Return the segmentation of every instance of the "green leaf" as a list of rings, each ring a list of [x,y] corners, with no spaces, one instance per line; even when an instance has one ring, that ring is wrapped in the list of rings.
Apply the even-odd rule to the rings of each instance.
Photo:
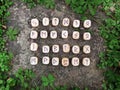
[[[46,0],[45,3],[44,3],[47,8],[49,8],[54,9],[55,5],[55,4],[54,0]]]
[[[65,0],[65,3],[69,5],[71,2],[71,0]]]
[[[41,79],[43,82],[50,81],[46,78],[48,77],[42,76]]]
[[[85,90],[89,90],[86,86],[85,89]]]
[[[10,12],[8,10],[5,14],[5,18],[6,17],[10,16]]]
[[[24,82],[24,84],[23,84],[25,88],[28,88],[29,86],[28,82]]]
[[[104,52],[100,52],[99,56],[100,58],[104,58],[105,54]]]
[[[0,84],[3,84],[5,82],[2,80],[0,80]]]
[[[8,84],[5,88],[5,90],[10,90],[10,86]]]
[[[48,82],[44,82],[41,84],[45,87],[46,87],[50,84]]]
[[[9,84],[9,86],[15,86],[16,80],[12,78],[8,78],[10,79],[7,79],[7,84]]]
[[[107,90],[107,86],[105,82],[103,82],[102,86],[103,90]]]
[[[42,82],[42,84],[45,88],[46,87],[49,85],[49,81],[47,77],[46,76],[42,76],[41,78]]]
[[[19,31],[10,27],[6,33],[9,39],[11,40],[15,40],[17,36],[18,32]]]
[[[90,15],[95,15],[96,12],[94,8],[90,5],[88,5],[90,13],[92,14]]]
[[[65,86],[58,86],[54,89],[57,90],[68,90],[67,87],[68,86],[63,85]],[[72,90],[76,90],[74,87]]]
[[[49,74],[48,77],[49,81],[54,82],[55,80],[54,76],[51,74]]]

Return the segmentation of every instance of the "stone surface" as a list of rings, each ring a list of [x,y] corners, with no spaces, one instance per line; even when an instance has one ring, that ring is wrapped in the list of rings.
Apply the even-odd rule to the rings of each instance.
[[[100,21],[99,19],[95,18],[95,20],[91,22],[93,23],[89,29],[92,33],[91,37],[92,36],[91,40],[87,41],[83,40],[82,38],[83,33],[87,31],[81,25],[79,29],[78,30],[80,33],[80,39],[78,40],[73,40],[72,36],[72,32],[75,31],[71,24],[67,27],[63,27],[62,23],[55,27],[52,27],[52,25],[45,27],[42,24],[42,19],[45,17],[50,17],[50,21],[53,17],[59,17],[60,22],[62,22],[63,18],[68,17],[73,21],[74,20],[79,18],[80,19],[79,15],[73,13],[64,3],[64,1],[58,0],[56,0],[56,6],[55,10],[45,9],[44,7],[38,6],[32,9],[31,10],[27,8],[27,6],[20,1],[16,0],[14,0],[14,4],[9,10],[11,14],[9,18],[8,25],[9,26],[17,28],[20,32],[18,36],[16,41],[10,42],[8,42],[8,49],[13,52],[15,57],[13,58],[12,63],[13,67],[12,70],[13,74],[19,67],[32,69],[36,74],[36,79],[31,83],[34,83],[38,85],[41,85],[40,78],[42,75],[46,75],[50,73],[54,75],[56,79],[55,84],[56,85],[79,86],[82,90],[84,90],[85,87],[87,87],[91,90],[94,90],[101,89],[102,85],[103,77],[103,73],[96,66],[99,61],[99,53],[104,50],[103,41],[99,34],[98,25],[95,21]],[[54,57],[59,57],[59,58],[61,62],[63,57],[68,57],[71,62],[72,58],[77,56],[80,60],[80,65],[76,67],[72,66],[71,63],[68,67],[64,67],[61,65],[59,65],[55,67],[51,64],[52,65],[43,65],[42,60],[43,56],[47,56],[51,58]],[[82,49],[81,51],[78,55],[74,55],[71,51],[68,53],[63,53],[62,49],[62,45],[66,43],[71,46],[76,45],[80,45],[78,46],[83,47],[85,45],[90,45],[92,50],[90,51],[92,51],[89,55],[83,54]],[[58,38],[54,40],[50,38],[45,39],[41,39],[39,35],[38,34],[38,38],[35,41],[30,39],[30,33],[32,30],[36,30],[39,34],[41,30],[45,30],[49,33],[53,30],[57,30],[58,34]],[[42,47],[43,45],[47,45],[51,46],[55,44],[61,45],[60,46],[60,52],[54,55],[50,49],[50,54],[46,54],[42,53]],[[38,27],[34,28],[31,27],[30,20],[34,17],[35,17],[39,20],[40,24]],[[37,52],[33,53],[30,49],[30,45],[33,41],[34,42],[38,43],[39,47]],[[84,57],[89,57],[91,61],[90,66],[86,67],[83,66],[81,62]],[[31,57],[34,56],[38,57],[39,61],[37,65],[35,66],[30,65],[30,57]],[[66,39],[62,39],[61,36],[61,31],[66,29],[69,33],[71,37],[69,37]],[[94,17],[104,17],[102,13],[97,12],[97,16]]]

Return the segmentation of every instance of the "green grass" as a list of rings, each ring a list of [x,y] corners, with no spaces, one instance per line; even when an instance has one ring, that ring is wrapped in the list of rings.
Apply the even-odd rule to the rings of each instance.
[[[103,0],[91,0],[93,1],[89,0],[65,0],[65,3],[71,7],[69,8],[73,8],[71,9],[76,13],[81,14],[85,14],[83,15],[87,14],[94,15],[96,14],[96,11],[99,5],[101,5],[103,2]]]
[[[99,68],[103,69],[107,69],[106,70],[105,74],[104,72],[105,80],[103,84],[103,89],[106,90],[119,90],[120,88],[120,73],[119,68],[120,70],[120,63],[119,65],[120,61],[120,18],[119,14],[120,16],[120,11],[119,6],[120,8],[120,1],[119,3],[117,2],[115,3],[114,1],[115,4],[114,9],[115,7],[115,11],[113,12],[111,12],[105,9],[106,14],[108,17],[107,19],[103,21],[103,26],[102,24],[100,28],[100,32],[101,36],[105,39],[105,46],[107,46],[106,50],[105,52],[101,52],[100,55],[100,61]],[[110,2],[111,4],[111,1]]]
[[[29,8],[32,8],[38,5],[41,5],[46,7],[47,8],[54,9],[55,7],[55,1],[53,0],[21,0],[24,2],[28,5]]]
[[[34,0],[21,0],[26,3],[27,3],[29,8],[32,8],[36,6],[36,2],[35,4]]]
[[[9,27],[6,33],[6,34],[9,40],[10,38],[11,41],[16,40],[18,33],[19,33],[17,29],[12,29],[14,28]]]
[[[14,86],[14,79],[10,78],[9,72],[11,69],[11,61],[13,57],[13,54],[6,50],[6,44],[8,39],[6,38],[7,36],[11,38],[9,39],[15,39],[16,36],[14,32],[9,32],[12,30],[7,29],[6,26],[7,18],[10,14],[10,12],[8,12],[8,8],[13,4],[10,0],[0,0],[0,90],[10,90],[10,87],[13,86]]]

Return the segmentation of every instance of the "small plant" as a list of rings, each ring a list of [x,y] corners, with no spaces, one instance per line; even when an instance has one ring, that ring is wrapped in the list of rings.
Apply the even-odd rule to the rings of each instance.
[[[120,27],[115,20],[111,19],[106,19],[105,24],[105,28],[104,26],[100,28],[100,33],[102,36],[102,37],[106,39],[105,44],[107,47],[107,49],[105,53],[100,54],[101,62],[102,62],[101,66],[104,67],[104,68],[110,66],[108,67],[114,66],[118,66],[118,63],[120,60],[119,61],[120,55],[119,57],[120,53],[119,51],[120,47],[120,43],[119,38],[120,33],[119,28]],[[103,66],[104,64],[105,66],[106,67]]]
[[[120,9],[117,7],[120,7],[120,4],[116,1],[115,3],[115,0],[108,0],[108,2],[113,1],[114,1],[115,7],[114,5],[115,11],[113,12],[108,13],[110,14],[106,14],[108,15],[108,18],[104,21],[102,26],[98,29],[100,29],[100,33],[101,35],[105,40],[105,44],[107,47],[105,52],[100,53],[99,58],[100,56],[100,62],[99,67],[107,70],[106,71],[104,74],[105,78],[105,79],[103,83],[103,85],[102,85],[104,90],[119,90],[120,88],[120,77],[119,72],[120,74],[119,70],[120,64],[120,35],[119,37],[120,33],[120,16],[119,18],[120,13]]]
[[[41,78],[42,82],[42,86],[45,87],[49,86],[50,85],[53,89],[54,87],[54,83],[55,79],[53,75],[52,74],[48,74],[47,78],[46,76],[42,76]]]
[[[71,90],[80,90],[80,88],[78,87],[72,87]],[[66,88],[66,90],[67,90],[67,89]]]
[[[115,4],[116,0],[104,0],[102,7],[103,5],[103,9],[107,15],[111,15],[111,13],[115,11]],[[110,13],[110,11],[111,11],[111,12]]]
[[[33,0],[21,0],[26,3],[27,3],[29,8],[32,8],[36,6],[37,5],[43,5],[47,8],[54,9],[55,7],[55,1],[53,0],[35,0],[37,1]]]
[[[2,52],[1,54],[0,52],[0,71],[3,72],[9,71],[10,67],[10,66],[9,63],[10,65],[10,61],[13,57],[13,54],[11,53],[7,54],[6,52]]]
[[[0,37],[2,37],[4,32],[0,27]]]
[[[57,90],[69,90],[67,89],[68,87],[64,85],[65,86],[58,86],[54,89]],[[74,90],[76,89],[71,89]]]
[[[26,69],[25,70],[20,68],[15,74],[16,82],[17,85],[15,86],[20,86],[22,90],[31,90],[29,89],[33,87],[31,86],[30,83],[33,77],[35,77],[35,75],[32,70]]]
[[[0,38],[0,52],[4,51],[6,42],[6,40],[1,37]]]
[[[36,6],[36,4],[34,0],[21,0],[26,3],[27,3],[29,8],[32,8]]]
[[[3,25],[6,21],[6,19],[10,14],[10,12],[6,10],[13,4],[10,0],[0,0],[0,21],[1,19],[0,23]]]
[[[96,13],[96,11],[99,5],[101,5],[103,2],[103,0],[91,0],[93,1],[87,0],[65,0],[65,3],[71,7],[73,11],[79,14],[85,14],[87,11],[87,15],[89,12],[91,15],[95,15]]]
[[[43,5],[47,8],[54,9],[55,7],[55,1],[53,0],[38,0],[38,4],[41,5]]]
[[[48,76],[42,76],[41,78],[42,84],[41,88],[44,90],[43,88],[45,87],[49,87],[49,85],[52,89],[53,90],[67,90],[68,87],[66,86],[54,86],[55,81],[55,77],[51,74],[48,74]],[[72,90],[74,90],[73,88]],[[77,88],[76,90],[78,90]]]
[[[84,90],[89,90],[86,86]]]
[[[11,87],[15,87],[16,83],[16,82],[15,78],[9,77],[6,82],[7,86],[6,84],[6,88],[9,90],[13,88]]]
[[[54,9],[55,8],[55,4],[54,0],[45,0],[45,4],[46,8]]]
[[[18,36],[18,31],[17,30],[10,27],[6,33],[6,34],[10,40],[16,40],[17,34]]]
[[[105,76],[106,78],[102,86],[104,90],[119,90],[120,88],[120,76],[116,71],[112,70],[109,70],[105,72]]]

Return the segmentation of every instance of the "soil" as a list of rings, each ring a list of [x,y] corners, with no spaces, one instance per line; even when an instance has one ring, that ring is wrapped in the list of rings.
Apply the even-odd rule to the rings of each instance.
[[[16,41],[10,41],[8,44],[8,49],[13,52],[15,57],[13,59],[12,63],[13,67],[12,69],[12,73],[16,72],[20,67],[24,68],[31,69],[36,73],[36,78],[37,79],[33,80],[34,84],[39,85],[41,84],[40,79],[41,75],[46,75],[50,73],[54,75],[56,79],[55,84],[56,85],[66,85],[71,87],[73,86],[77,86],[81,88],[81,90],[82,90],[86,87],[87,87],[91,90],[102,90],[102,82],[104,79],[103,75],[103,71],[99,70],[97,66],[99,62],[99,58],[98,56],[101,51],[104,51],[103,40],[100,36],[99,34],[98,25],[95,21],[92,21],[92,27],[88,30],[83,28],[83,26],[82,25],[79,29],[75,29],[72,27],[72,23],[69,27],[63,27],[61,23],[56,27],[52,27],[51,25],[47,27],[43,27],[41,23],[43,17],[48,17],[52,20],[52,17],[58,17],[61,22],[64,17],[69,17],[72,22],[75,19],[81,19],[80,15],[78,15],[71,11],[71,9],[66,6],[63,0],[62,1],[58,0],[56,0],[56,7],[54,10],[48,9],[42,6],[37,6],[33,9],[29,9],[25,4],[20,1],[16,0],[14,0],[14,5],[8,10],[11,12],[11,16],[8,19],[8,26],[15,28],[17,28],[20,32],[18,36]],[[74,55],[75,56],[79,57],[81,61],[80,62],[82,62],[82,58],[87,56],[91,59],[91,63],[89,67],[86,67],[81,64],[79,66],[75,67],[70,64],[68,67],[64,67],[60,64],[59,66],[52,66],[52,64],[47,65],[43,65],[41,61],[43,56],[46,56],[44,55],[48,55],[50,58],[54,56],[58,56],[60,59],[65,56],[71,59]],[[91,53],[87,55],[83,53],[82,48],[80,54],[76,55],[75,55],[71,52],[68,54],[63,53],[61,49],[58,54],[53,54],[50,50],[50,54],[43,54],[41,51],[41,46],[46,44],[50,46],[54,44],[59,44],[61,48],[64,43],[69,43],[71,46],[76,44],[81,46],[81,48],[85,45],[87,44],[91,46]],[[31,30],[35,30],[39,32],[41,31],[39,30],[46,30],[49,32],[52,30],[57,30],[58,34],[58,39],[53,40],[49,38],[48,38],[44,40],[39,38],[36,40],[31,40],[30,38],[30,34]],[[69,38],[65,40],[61,39],[60,34],[60,33],[63,29],[68,30],[69,34],[70,35],[71,35],[73,31],[78,30],[80,33],[80,39],[78,40],[73,40],[69,35]],[[40,23],[39,27],[37,28],[32,28],[29,23],[31,19],[31,18],[35,17],[39,19]],[[35,55],[39,57],[39,63],[35,66],[30,65],[29,58],[34,55]],[[30,46],[31,42],[37,42],[39,46],[39,50],[35,53],[30,51]],[[92,35],[92,39],[89,41],[84,41],[82,37],[82,36],[85,31],[90,31]],[[102,17],[102,13],[98,12],[96,16],[97,17]],[[100,20],[96,18],[95,18],[95,20]]]

